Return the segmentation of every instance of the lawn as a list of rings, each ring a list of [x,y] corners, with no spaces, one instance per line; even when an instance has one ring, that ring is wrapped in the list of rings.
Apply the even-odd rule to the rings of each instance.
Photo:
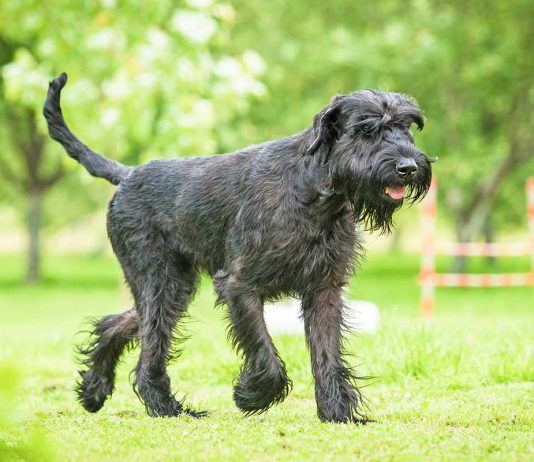
[[[118,311],[128,302],[118,285],[121,276],[112,256],[51,255],[45,258],[45,281],[29,288],[18,283],[23,265],[19,255],[0,255],[0,460],[118,461],[199,460],[425,460],[534,460],[534,305],[532,289],[438,289],[438,311],[428,326],[419,318],[417,277],[418,259],[413,255],[371,255],[349,290],[351,298],[371,300],[379,305],[382,325],[377,333],[350,337],[349,346],[361,374],[375,377],[363,389],[375,422],[366,426],[323,424],[316,418],[308,356],[302,336],[274,336],[295,386],[287,401],[264,415],[244,418],[233,404],[231,385],[240,363],[227,344],[223,309],[213,309],[214,296],[209,281],[205,280],[190,310],[192,317],[187,326],[191,336],[180,359],[170,366],[170,374],[178,394],[195,407],[211,411],[207,418],[198,421],[188,417],[150,419],[130,388],[128,376],[136,361],[136,351],[128,353],[118,371],[116,392],[97,415],[87,414],[77,403],[72,389],[77,376],[72,345],[82,339],[83,319]],[[528,260],[502,261],[491,271],[528,269]],[[475,261],[473,270],[484,270],[485,261]]]

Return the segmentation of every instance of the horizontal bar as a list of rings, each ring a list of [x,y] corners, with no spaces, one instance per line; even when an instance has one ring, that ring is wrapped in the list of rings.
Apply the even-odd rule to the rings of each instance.
[[[420,274],[418,282],[422,285],[430,285],[446,287],[507,287],[530,286],[534,286],[534,272],[532,273],[521,273],[481,274],[447,273],[434,273]]]
[[[528,256],[534,254],[534,248],[532,244],[527,242],[523,243],[464,243],[453,242],[449,243],[437,243],[436,254],[452,256],[491,256],[495,257],[499,256],[503,257],[524,256]]]

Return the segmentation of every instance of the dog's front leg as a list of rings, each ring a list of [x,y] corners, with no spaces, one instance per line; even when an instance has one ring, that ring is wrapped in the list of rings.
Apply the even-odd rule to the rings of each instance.
[[[220,273],[214,277],[215,287],[220,299],[228,305],[229,309],[230,328],[229,335],[237,351],[242,354],[244,361],[239,375],[234,383],[234,401],[239,408],[247,414],[261,413],[269,409],[272,405],[283,401],[291,389],[291,382],[287,376],[285,366],[277,351],[267,330],[263,314],[263,304],[260,296],[253,290],[247,287],[232,275]]]
[[[336,422],[351,422],[364,423],[368,419],[360,412],[361,396],[355,382],[355,377],[343,358],[342,334],[343,318],[343,304],[340,288],[327,288],[320,290],[314,290],[304,296],[302,300],[302,306],[306,337],[311,356],[312,370],[315,381],[315,393],[318,417],[323,421]]]

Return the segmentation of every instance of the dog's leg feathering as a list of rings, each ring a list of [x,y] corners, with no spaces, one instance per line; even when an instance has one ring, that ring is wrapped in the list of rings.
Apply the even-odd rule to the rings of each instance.
[[[273,405],[283,401],[291,390],[291,382],[287,375],[284,363],[280,357],[267,330],[263,315],[263,305],[260,296],[245,287],[232,275],[218,273],[213,280],[220,300],[228,305],[230,325],[229,336],[236,350],[242,354],[244,361],[241,371],[234,383],[234,403],[247,415],[265,412]]]
[[[207,413],[185,408],[182,401],[177,400],[172,392],[170,378],[167,372],[167,363],[181,352],[171,348],[174,335],[180,335],[179,341],[184,339],[183,333],[176,329],[176,325],[183,319],[190,301],[193,296],[198,283],[198,274],[184,258],[169,250],[160,249],[157,255],[153,245],[152,252],[137,254],[137,271],[142,269],[142,277],[129,275],[127,278],[135,297],[139,318],[139,334],[141,351],[138,363],[134,371],[135,377],[134,390],[144,404],[149,415],[153,417],[169,417],[187,414],[196,417],[202,417]]]
[[[368,418],[361,412],[362,400],[361,394],[355,384],[356,378],[344,361],[342,343],[343,313],[343,305],[340,288],[332,288],[311,293],[303,296],[302,305],[306,338],[310,350],[312,366],[312,371],[315,381],[315,393],[318,417],[323,421],[349,423],[368,423]]]
[[[105,316],[94,322],[89,343],[78,347],[77,351],[80,356],[80,362],[85,368],[79,371],[81,379],[77,386],[78,399],[86,410],[90,412],[98,412],[102,407],[106,399],[113,393],[116,367],[124,350],[136,339],[138,327],[137,315],[133,308],[123,313]]]

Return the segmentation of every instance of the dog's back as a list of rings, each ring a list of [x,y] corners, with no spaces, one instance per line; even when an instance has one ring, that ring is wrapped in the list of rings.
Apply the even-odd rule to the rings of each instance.
[[[236,199],[242,195],[243,179],[246,174],[248,158],[256,153],[236,153],[214,156],[160,160],[156,160],[137,167],[121,182],[111,202],[108,217],[108,227],[112,241],[115,230],[121,235],[117,237],[124,240],[124,227],[134,233],[141,229],[172,234],[181,253],[212,274],[222,266],[227,232],[240,205]]]

